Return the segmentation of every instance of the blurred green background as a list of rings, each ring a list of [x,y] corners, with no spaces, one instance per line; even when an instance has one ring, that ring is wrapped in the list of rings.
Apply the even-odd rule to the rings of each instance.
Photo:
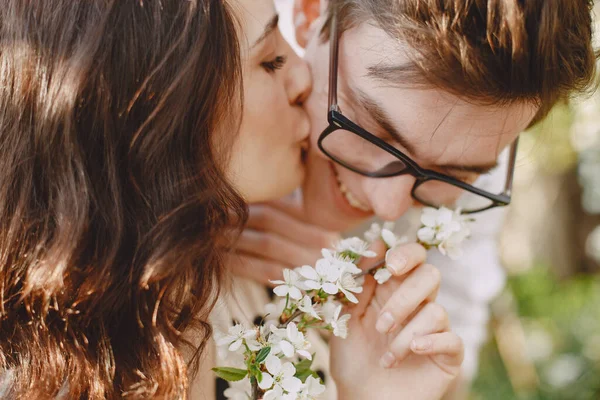
[[[512,206],[500,239],[503,262],[509,274],[509,281],[504,292],[492,305],[493,317],[489,327],[491,340],[482,351],[479,371],[470,395],[470,400],[559,400],[600,400],[600,112],[600,94],[594,94],[557,106],[544,122],[522,135]]]

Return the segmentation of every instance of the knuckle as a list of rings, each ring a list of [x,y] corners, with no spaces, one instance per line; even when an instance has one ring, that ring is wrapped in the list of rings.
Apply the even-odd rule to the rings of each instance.
[[[424,264],[420,267],[426,274],[430,276],[433,282],[438,286],[441,282],[442,276],[440,270],[436,267],[430,264]]]
[[[260,253],[261,254],[268,254],[271,250],[273,248],[273,244],[272,242],[267,235],[260,234],[257,238],[256,241],[256,251]]]
[[[395,293],[394,297],[390,300],[390,307],[385,307],[393,314],[391,315],[396,315],[406,310],[403,310],[412,304],[411,300],[406,294],[404,290],[400,290]]]
[[[427,305],[428,311],[429,313],[436,324],[437,325],[444,324],[448,319],[448,315],[444,307],[437,303],[430,303]]]
[[[329,248],[333,246],[338,240],[339,242],[339,235],[327,233],[324,232],[319,235],[319,245],[323,248]]]
[[[249,218],[253,221],[259,224],[263,223],[265,218],[265,206],[261,205],[251,205],[249,208]]]
[[[277,280],[281,279],[282,272],[283,268],[278,266],[272,265],[267,268],[266,275],[266,280],[268,281],[273,280]]]

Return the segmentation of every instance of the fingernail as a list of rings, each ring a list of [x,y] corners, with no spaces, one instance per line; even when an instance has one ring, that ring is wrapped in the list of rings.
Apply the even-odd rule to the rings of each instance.
[[[415,351],[424,351],[428,350],[431,346],[431,340],[428,338],[417,338],[419,339],[414,339],[411,344],[411,348]]]
[[[384,368],[389,368],[393,365],[396,360],[395,356],[390,352],[387,352],[381,357],[380,362],[380,366]]]
[[[394,319],[390,312],[384,312],[378,319],[376,325],[376,330],[380,333],[384,334],[389,332],[394,324]]]
[[[395,275],[401,275],[405,268],[407,263],[407,259],[396,251],[388,250],[386,253],[386,265],[391,271]]]

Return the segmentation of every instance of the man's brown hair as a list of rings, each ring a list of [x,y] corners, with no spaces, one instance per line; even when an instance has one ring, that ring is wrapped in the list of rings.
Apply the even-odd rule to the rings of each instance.
[[[330,12],[336,9],[341,32],[364,22],[373,21],[391,37],[407,43],[414,51],[410,65],[392,65],[384,63],[370,67],[370,75],[392,85],[421,85],[438,87],[464,98],[491,104],[511,103],[517,101],[535,102],[540,108],[534,121],[541,119],[557,101],[567,99],[571,92],[586,90],[594,75],[596,57],[592,48],[591,0],[331,0]]]

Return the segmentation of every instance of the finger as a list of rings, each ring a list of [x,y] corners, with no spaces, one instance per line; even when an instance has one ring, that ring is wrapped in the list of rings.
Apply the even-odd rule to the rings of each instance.
[[[400,332],[393,340],[389,348],[389,353],[382,357],[382,366],[389,367],[396,361],[402,360],[411,353],[411,342],[417,337],[422,337],[430,334],[442,332],[448,329],[449,325],[448,315],[445,309],[440,305],[436,303],[427,303],[419,312]],[[385,361],[389,364],[384,365]]]
[[[376,329],[381,333],[387,333],[391,330],[398,324],[402,324],[411,313],[412,313],[439,288],[441,277],[439,270],[430,264],[423,264],[410,273],[386,303],[383,308],[378,318],[376,325]]]
[[[228,257],[228,264],[235,275],[253,280],[271,287],[275,286],[269,282],[271,280],[277,280],[282,278],[283,270],[288,267],[276,262],[255,257],[250,255],[240,254],[236,254]]]
[[[272,207],[281,211],[291,216],[297,220],[301,221],[305,221],[305,212],[303,206],[301,193],[295,192],[291,195],[277,200],[263,203],[262,204]]]
[[[318,249],[331,247],[335,242],[339,241],[340,237],[338,233],[325,230],[321,228],[301,221],[293,216],[293,214],[286,212],[284,208],[280,209],[261,204],[251,206],[249,210],[249,217],[247,227],[257,231],[272,232],[291,240]]]
[[[464,358],[464,345],[462,339],[453,332],[444,332],[440,333],[436,333],[414,339],[411,344],[411,349],[413,353],[420,355],[438,356],[436,359],[441,367],[453,367],[460,366]]]
[[[424,263],[426,259],[426,251],[424,247],[417,243],[409,243],[409,244],[398,246],[387,251],[386,256],[386,264],[391,273],[395,276],[401,276],[411,271],[411,270]]]
[[[251,229],[246,229],[241,234],[236,246],[237,251],[272,260],[291,268],[305,264],[313,264],[320,256],[320,250],[305,247],[273,233],[256,231]]]

